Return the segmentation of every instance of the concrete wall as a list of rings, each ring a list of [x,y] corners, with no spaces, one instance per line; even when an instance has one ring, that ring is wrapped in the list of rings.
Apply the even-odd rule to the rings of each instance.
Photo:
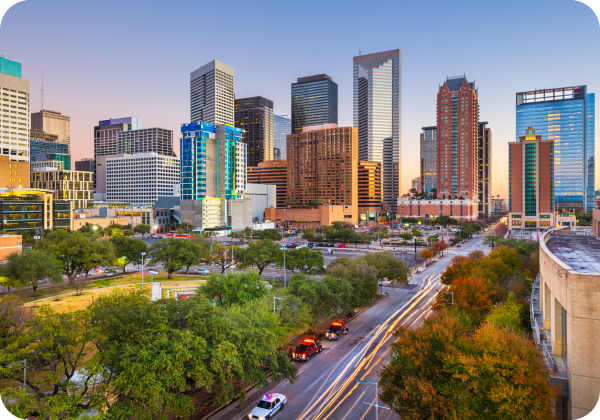
[[[541,303],[544,316],[546,329],[551,329],[551,339],[555,345],[553,350],[555,354],[562,355],[565,351],[556,343],[561,341],[562,316],[561,307],[567,310],[567,374],[569,385],[569,418],[576,419],[586,416],[597,405],[600,394],[600,275],[579,273],[563,262],[549,251],[546,242],[551,237],[549,232],[540,237],[540,279]]]
[[[252,227],[252,217],[253,205],[251,199],[244,199],[242,200],[228,200],[228,206],[230,207],[231,223],[231,231],[237,231],[242,230],[247,227]]]
[[[357,224],[357,219],[358,215],[354,212],[355,206],[347,206],[337,205],[325,206],[321,205],[316,208],[278,208],[272,207],[265,209],[265,219],[273,221],[278,226],[282,226],[284,221],[288,223],[290,227],[309,228],[314,228],[320,226],[327,226],[336,221]]]
[[[0,235],[0,260],[6,260],[10,254],[17,252],[22,253],[22,235]]]
[[[245,197],[252,199],[252,220],[257,217],[261,222],[265,220],[264,215],[266,207],[276,206],[277,185],[258,184],[248,183],[246,186]]]

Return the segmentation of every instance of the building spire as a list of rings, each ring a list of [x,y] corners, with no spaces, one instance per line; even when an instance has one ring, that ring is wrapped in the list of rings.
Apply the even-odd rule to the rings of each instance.
[[[43,91],[44,93],[43,84],[43,69],[42,72],[42,79],[41,96],[41,110],[43,110],[44,109],[43,104]]]

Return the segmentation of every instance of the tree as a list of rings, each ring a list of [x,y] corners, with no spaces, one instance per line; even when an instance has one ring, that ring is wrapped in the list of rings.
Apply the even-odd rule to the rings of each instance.
[[[447,291],[453,293],[454,305],[457,309],[468,315],[471,320],[476,324],[480,323],[483,319],[488,310],[492,307],[492,301],[485,282],[483,279],[471,276],[458,278],[454,280]],[[447,301],[447,297],[443,294],[439,292],[434,309],[441,310]]]
[[[389,238],[388,231],[389,230],[385,227],[376,227],[371,230],[371,235],[377,237],[381,245],[383,239],[385,239]]]
[[[279,244],[274,242],[271,240],[261,240],[254,242],[250,242],[245,249],[241,248],[236,251],[236,262],[239,267],[246,267],[255,266],[259,271],[259,275],[262,275],[264,268],[273,263],[282,262],[283,256]]]
[[[238,252],[241,248],[237,246],[226,246],[219,244],[215,244],[212,249],[211,258],[211,262],[216,265],[220,266],[222,270],[220,274],[223,274],[227,268],[231,268],[235,264],[236,260],[235,260]]]
[[[497,236],[493,235],[485,235],[483,239],[483,245],[491,245],[492,247],[497,244],[498,238]]]
[[[180,228],[182,232],[188,233],[193,232],[193,227],[191,223],[185,222],[181,222],[179,226],[179,230]]]
[[[298,272],[320,274],[324,269],[324,258],[321,251],[313,251],[307,248],[302,248],[298,249],[292,249],[286,252],[285,260],[286,268],[290,270],[294,273]]]
[[[252,228],[248,226],[247,227],[246,226],[242,232],[243,237],[249,240],[250,239],[252,238]]]
[[[99,240],[93,242],[88,253],[87,252],[83,259],[82,270],[85,274],[87,281],[89,271],[98,266],[112,266],[115,258],[114,253],[114,246],[111,241],[103,240]]]
[[[269,239],[275,241],[281,240],[282,236],[281,235],[277,229],[265,229],[265,230],[259,232],[259,239],[264,240]]]
[[[99,237],[103,237],[106,233],[105,229],[104,229],[98,225],[88,223],[87,221],[83,226],[77,230],[85,234],[93,235],[95,234],[99,236]]]
[[[449,247],[448,243],[440,241],[436,241],[438,242],[433,243],[432,248],[435,253],[439,253],[442,252]]]
[[[11,280],[13,283],[23,287],[28,286],[32,287],[34,297],[40,281],[47,278],[51,283],[60,283],[64,282],[61,274],[62,270],[62,263],[45,252],[37,250],[26,250],[22,252],[22,256],[17,253],[10,254],[5,264],[1,268],[1,275]]]
[[[402,233],[398,236],[401,238],[407,241],[411,240],[412,239],[412,235],[409,233]]]
[[[291,206],[296,205],[298,202],[298,200],[294,199],[286,199],[285,202],[286,205]]]
[[[172,280],[172,273],[183,268],[184,262],[181,256],[185,251],[187,240],[175,238],[166,238],[155,244],[151,245],[148,252],[151,259],[149,265],[162,264],[168,274],[168,278]]]
[[[556,395],[556,389],[548,382],[548,371],[542,363],[539,353],[532,343],[522,336],[485,325],[471,334],[461,321],[445,311],[424,321],[421,327],[416,329],[400,327],[395,334],[397,338],[391,345],[391,358],[389,364],[382,369],[379,383],[382,401],[403,419],[410,420],[433,418],[441,420],[482,418],[498,420],[519,419],[549,420],[553,418],[551,412],[551,398]]]
[[[186,240],[181,244],[180,254],[179,257],[183,266],[186,268],[186,274],[188,274],[191,266],[197,264],[204,259],[206,254],[209,253],[209,248],[205,241],[200,242],[196,241]]]
[[[419,254],[423,259],[428,260],[434,256],[433,252],[427,249],[422,249]]]
[[[267,289],[260,277],[256,272],[237,273],[229,273],[226,275],[220,275],[213,272],[208,278],[205,284],[197,290],[209,299],[216,299],[219,305],[243,305],[255,299],[259,299],[267,293]]]
[[[404,224],[417,224],[418,222],[418,220],[416,218],[412,217],[406,217],[408,218],[403,218],[401,222]]]
[[[504,329],[516,333],[523,334],[524,330],[522,326],[522,309],[516,301],[513,292],[509,293],[507,301],[501,305],[493,307],[485,320],[490,324],[500,329]]]
[[[396,285],[397,284],[408,285],[408,282],[411,276],[411,271],[407,264],[404,260],[396,258],[394,254],[388,251],[372,253],[366,253],[363,258],[367,265],[374,267],[377,271],[377,276],[380,282],[385,278],[392,284]]]
[[[414,236],[421,236],[422,234],[422,232],[416,228],[412,228],[411,230],[411,234]]]
[[[151,226],[147,224],[139,224],[132,230],[136,233],[141,233],[142,235],[142,239],[144,236],[144,234],[152,232],[151,231]]]
[[[123,267],[123,273],[125,273],[126,266],[130,263],[136,264],[138,265],[142,263],[142,252],[148,252],[148,245],[143,240],[121,236],[116,236],[110,239],[114,246],[116,257],[125,257],[125,263]]]

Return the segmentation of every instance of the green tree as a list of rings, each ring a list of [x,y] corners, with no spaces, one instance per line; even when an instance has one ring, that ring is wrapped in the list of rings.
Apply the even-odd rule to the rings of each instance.
[[[236,251],[236,263],[240,268],[254,266],[259,270],[259,275],[262,275],[264,268],[273,263],[282,262],[283,256],[283,251],[280,250],[281,245],[270,240],[262,240],[254,242],[250,242],[246,248],[241,248]]]
[[[311,273],[318,274],[323,272],[324,268],[324,258],[322,252],[318,251],[313,251],[307,248],[302,248],[298,249],[292,249],[286,252],[285,260],[286,268],[292,271],[292,273],[300,272],[305,273]]]
[[[285,202],[286,205],[291,206],[296,205],[298,202],[298,200],[294,199],[286,199]]]
[[[89,224],[91,223],[87,222],[82,227],[77,230],[85,234],[94,235],[94,234],[100,236],[98,237],[103,237],[106,233],[105,229],[104,229],[98,225],[94,224]]]
[[[241,248],[237,246],[227,246],[219,244],[215,244],[212,249],[211,258],[211,262],[216,265],[220,266],[222,270],[221,273],[222,275],[226,269],[230,268],[235,264],[238,252]]]
[[[408,285],[408,282],[411,277],[411,272],[410,268],[404,260],[396,258],[392,252],[384,251],[385,252],[366,253],[363,258],[367,265],[374,267],[377,271],[377,278],[381,281],[385,278],[392,284]]]
[[[87,252],[83,259],[82,270],[85,274],[87,280],[89,272],[94,268],[98,266],[112,266],[115,258],[114,253],[114,246],[111,241],[103,240],[99,240],[93,242],[88,253]]]
[[[363,257],[351,258],[343,256],[333,261],[327,268],[327,275],[336,279],[347,282],[350,288],[350,294],[346,299],[345,305],[350,308],[355,308],[368,305],[377,294],[378,286],[378,272],[377,268],[368,264],[367,260]]]
[[[160,242],[151,245],[148,252],[151,259],[148,265],[162,264],[168,274],[168,278],[172,280],[172,273],[183,268],[184,266],[184,262],[181,255],[189,244],[186,239],[170,238],[163,238]]]
[[[136,233],[138,233],[142,234],[142,240],[143,238],[145,236],[143,235],[151,232],[151,226],[147,224],[139,224],[135,226],[136,227],[132,230]]]
[[[259,232],[259,239],[263,240],[270,239],[270,240],[277,241],[282,239],[281,235],[277,229],[266,229]]]
[[[180,228],[182,232],[187,233],[192,233],[193,231],[193,227],[191,223],[185,222],[181,222],[179,226],[179,230]]]
[[[220,306],[226,304],[230,307],[232,305],[242,305],[254,300],[259,299],[267,293],[267,289],[260,277],[256,272],[251,271],[244,273],[229,273],[226,275],[220,275],[213,272],[208,278],[205,284],[201,286],[198,290],[209,299],[216,299]]]
[[[24,250],[20,256],[17,252],[9,255],[5,264],[1,266],[0,274],[4,277],[8,278],[12,283],[21,286],[19,287],[31,286],[33,291],[34,297],[38,286],[41,280],[46,279],[53,283],[60,283],[64,282],[62,275],[62,263],[58,260],[45,252],[37,250]]]
[[[202,242],[186,240],[182,245],[180,252],[180,258],[183,265],[186,269],[186,274],[188,273],[191,266],[199,263],[204,257],[206,252],[208,252],[206,243]]]
[[[241,233],[242,233],[242,237],[243,237],[249,240],[250,239],[252,239],[252,234],[253,232],[251,227],[247,226],[248,227],[245,227]]]
[[[412,239],[412,235],[409,233],[402,233],[398,236],[401,238],[407,241],[410,241]]]
[[[115,236],[110,239],[114,247],[115,256],[119,258],[125,257],[123,269],[123,273],[125,273],[125,269],[128,264],[131,263],[138,265],[142,263],[142,252],[148,252],[148,245],[143,240],[122,236]]]
[[[512,292],[508,294],[508,299],[501,305],[493,307],[485,320],[490,324],[498,328],[521,334],[525,332],[522,326],[522,308],[516,301],[513,293]]]

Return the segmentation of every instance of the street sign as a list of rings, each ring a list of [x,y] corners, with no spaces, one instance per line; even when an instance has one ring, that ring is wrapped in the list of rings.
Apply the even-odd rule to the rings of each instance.
[[[152,275],[158,275],[159,273],[155,271],[147,271]]]
[[[375,385],[375,383],[372,383],[367,381],[356,379],[357,382],[364,384],[371,385]]]
[[[285,247],[280,247],[280,250],[284,251],[288,249],[284,246]]]

